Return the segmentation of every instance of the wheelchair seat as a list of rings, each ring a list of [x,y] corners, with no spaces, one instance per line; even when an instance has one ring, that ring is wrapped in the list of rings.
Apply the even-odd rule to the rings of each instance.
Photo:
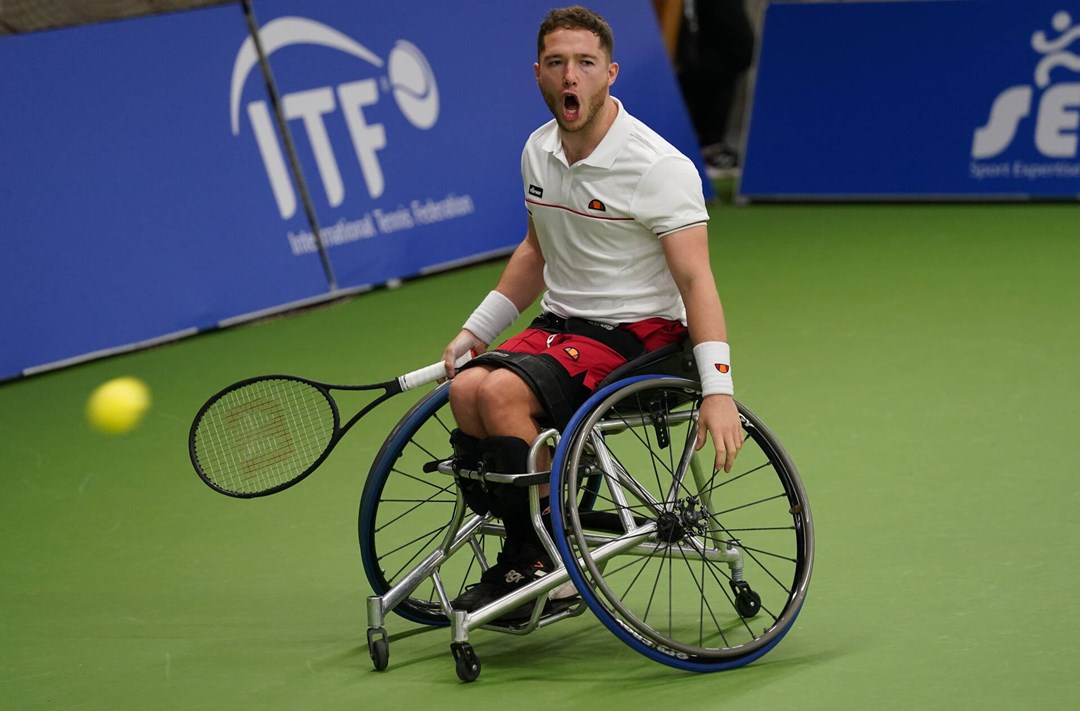
[[[599,383],[597,391],[622,379],[643,374],[661,374],[685,378],[696,381],[698,377],[693,356],[692,345],[688,337],[679,342],[667,345],[646,353],[620,366],[614,370]]]

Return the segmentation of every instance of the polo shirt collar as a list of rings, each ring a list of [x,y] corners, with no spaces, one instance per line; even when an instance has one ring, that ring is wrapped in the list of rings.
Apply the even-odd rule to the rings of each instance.
[[[631,118],[619,100],[611,96],[618,108],[618,112],[613,123],[601,141],[588,157],[577,163],[604,169],[609,169],[613,166],[615,161],[631,132]],[[563,149],[560,133],[556,130],[549,146],[550,152],[563,163],[567,163]]]

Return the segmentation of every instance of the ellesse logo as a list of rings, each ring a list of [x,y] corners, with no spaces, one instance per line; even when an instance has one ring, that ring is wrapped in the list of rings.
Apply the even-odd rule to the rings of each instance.
[[[723,374],[727,374],[730,370],[730,366],[728,364],[720,363],[715,363],[715,367],[719,372]]]
[[[592,199],[588,204],[588,209],[602,212],[606,211],[606,207],[602,202],[597,199]]]

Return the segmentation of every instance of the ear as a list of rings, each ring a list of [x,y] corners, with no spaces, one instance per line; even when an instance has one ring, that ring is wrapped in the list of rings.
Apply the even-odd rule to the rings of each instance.
[[[619,65],[615,62],[610,62],[608,69],[608,86],[613,85],[617,77],[619,69]]]
[[[539,63],[534,63],[533,67],[534,69],[534,73],[537,83],[539,83],[540,70],[540,66]]]

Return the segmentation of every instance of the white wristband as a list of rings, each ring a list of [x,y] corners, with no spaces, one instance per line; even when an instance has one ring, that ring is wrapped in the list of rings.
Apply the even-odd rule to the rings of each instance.
[[[485,343],[490,345],[507,328],[517,319],[520,314],[517,308],[509,298],[497,291],[492,290],[475,310],[465,323],[464,328],[472,332]]]
[[[693,350],[701,382],[703,395],[721,394],[732,395],[734,392],[730,361],[730,349],[727,343],[719,341],[707,341],[694,346]]]

